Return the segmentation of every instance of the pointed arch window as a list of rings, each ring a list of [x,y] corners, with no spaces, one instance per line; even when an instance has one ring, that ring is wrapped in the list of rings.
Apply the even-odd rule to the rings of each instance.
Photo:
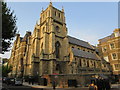
[[[56,58],[59,58],[60,54],[60,44],[58,40],[55,44],[55,50]]]
[[[58,14],[59,18],[61,17],[60,13]]]
[[[58,63],[56,66],[56,70],[60,70],[60,65]]]
[[[87,67],[89,67],[89,60],[87,60]]]
[[[60,64],[57,64],[56,66],[56,70],[61,74],[62,72]]]

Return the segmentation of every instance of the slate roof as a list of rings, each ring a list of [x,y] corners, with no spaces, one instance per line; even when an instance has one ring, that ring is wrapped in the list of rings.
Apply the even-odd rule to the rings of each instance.
[[[98,48],[96,46],[92,45],[96,52],[99,52]]]
[[[88,42],[83,41],[73,37],[69,36],[68,35],[68,39],[69,43],[77,45],[91,49],[93,49]]]
[[[104,38],[98,40],[102,43],[103,42],[109,41],[108,40],[115,37],[113,32],[112,34]]]
[[[77,48],[72,48],[72,49],[74,56],[82,57],[85,58],[97,60],[101,60],[96,56],[96,54],[84,51],[76,49]]]

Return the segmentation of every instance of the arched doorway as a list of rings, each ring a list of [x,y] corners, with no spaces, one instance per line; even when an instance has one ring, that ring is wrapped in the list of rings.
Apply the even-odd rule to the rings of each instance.
[[[60,64],[58,64],[57,63],[56,68],[57,73],[61,74],[62,73]]]

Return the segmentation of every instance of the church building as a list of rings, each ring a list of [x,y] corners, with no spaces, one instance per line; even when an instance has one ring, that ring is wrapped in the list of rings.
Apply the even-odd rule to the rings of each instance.
[[[56,79],[57,82],[59,86],[62,81],[68,84],[69,79],[70,80],[76,80],[79,84],[83,84],[88,83],[89,80],[92,75],[100,75],[98,74],[110,75],[111,73],[111,68],[110,64],[100,57],[99,54],[98,50],[96,47],[85,41],[80,40],[74,37],[68,35],[68,30],[66,26],[64,9],[60,10],[54,7],[51,2],[50,2],[49,6],[44,10],[41,12],[39,21],[36,24],[33,33],[27,31],[24,37],[20,37],[20,34],[17,34],[16,39],[14,42],[14,44],[11,52],[11,56],[9,60],[9,65],[12,65],[12,72],[8,74],[13,77],[37,76],[40,78],[45,78],[47,81],[47,85],[51,85],[51,81],[55,79]]]

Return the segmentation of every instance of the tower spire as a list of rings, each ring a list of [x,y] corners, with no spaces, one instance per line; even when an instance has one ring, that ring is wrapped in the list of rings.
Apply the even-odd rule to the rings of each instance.
[[[42,13],[44,9],[43,8],[42,6]]]
[[[64,12],[64,7],[62,5],[62,12]]]
[[[49,6],[52,6],[52,1],[50,0],[50,2]]]

